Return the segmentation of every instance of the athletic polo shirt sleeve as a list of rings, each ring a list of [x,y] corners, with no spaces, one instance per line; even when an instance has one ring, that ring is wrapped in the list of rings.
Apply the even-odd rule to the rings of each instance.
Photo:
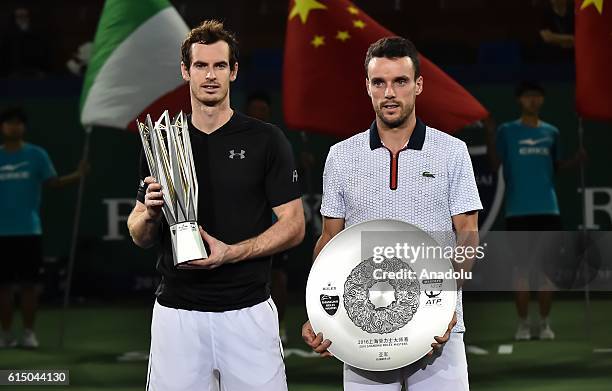
[[[332,146],[328,154],[325,165],[323,175],[323,185],[321,209],[321,215],[326,217],[337,218],[345,218],[346,210],[346,205],[344,199],[342,188],[342,182],[340,173],[336,166],[337,157],[335,148]]]
[[[481,203],[470,156],[465,142],[460,141],[460,145],[455,149],[455,156],[449,168],[449,201],[451,216],[453,216],[464,213],[483,209]]]
[[[41,183],[51,178],[57,177],[57,173],[53,164],[47,152],[41,148],[37,148],[39,157],[38,162],[39,167],[38,168],[38,174],[40,177]]]
[[[301,192],[298,175],[292,149],[288,140],[279,128],[272,126],[272,135],[269,142],[266,161],[265,188],[266,195],[271,207],[275,207],[284,204],[301,197]]]

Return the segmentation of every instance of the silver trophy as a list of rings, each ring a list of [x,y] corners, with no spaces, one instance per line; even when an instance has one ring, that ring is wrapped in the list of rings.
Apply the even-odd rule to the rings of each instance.
[[[137,120],[137,124],[146,158],[151,175],[155,177],[162,187],[162,192],[164,204],[162,210],[169,225],[175,266],[181,268],[195,268],[188,263],[197,259],[204,259],[208,256],[198,228],[197,219],[198,209],[198,186],[186,116],[181,111],[172,122],[166,109],[154,126],[149,114],[144,123]]]
[[[410,224],[395,220],[371,220],[350,226],[339,233],[322,249],[314,262],[308,278],[306,290],[306,308],[313,330],[333,342],[329,350],[335,357],[354,367],[371,371],[387,371],[403,367],[419,360],[429,352],[435,336],[444,335],[456,309],[457,295],[456,280],[439,275],[454,272],[451,260],[430,249],[426,256],[425,248],[437,249],[441,246],[429,234]],[[401,243],[414,249],[421,248],[422,254],[411,259],[394,255],[375,258],[374,248],[392,247]]]

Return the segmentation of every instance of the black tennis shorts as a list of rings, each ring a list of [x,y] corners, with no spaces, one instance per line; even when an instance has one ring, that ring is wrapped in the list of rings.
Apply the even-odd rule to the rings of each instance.
[[[42,237],[38,235],[30,236],[0,236],[0,266],[2,271],[0,273],[0,285],[19,284],[27,284],[40,282],[40,278],[42,263]]]

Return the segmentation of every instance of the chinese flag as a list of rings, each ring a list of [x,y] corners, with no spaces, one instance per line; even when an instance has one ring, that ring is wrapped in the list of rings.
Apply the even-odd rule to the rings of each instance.
[[[290,0],[284,58],[283,81],[283,98],[285,121],[290,128],[309,130],[344,137],[366,130],[376,115],[366,91],[364,61],[368,47],[380,38],[396,35],[383,27],[347,0]],[[416,101],[416,114],[428,125],[447,132],[454,132],[469,124],[488,116],[488,112],[473,96],[430,61],[421,55],[421,73],[424,79],[424,90]]]
[[[612,74],[611,70],[612,62],[612,0],[576,0],[575,5],[575,44],[576,66],[576,103],[578,114],[584,118],[599,120],[612,120]]]

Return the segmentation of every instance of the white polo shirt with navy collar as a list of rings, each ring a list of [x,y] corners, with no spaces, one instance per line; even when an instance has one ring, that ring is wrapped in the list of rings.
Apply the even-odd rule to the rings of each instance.
[[[406,146],[395,155],[382,144],[375,121],[369,129],[334,145],[330,149],[324,169],[321,214],[326,217],[344,219],[346,227],[362,222],[378,219],[396,219],[412,224],[429,233],[446,233],[451,235],[454,243],[452,216],[482,209],[468,149],[464,141],[426,125],[418,118],[417,123]],[[460,289],[457,301],[457,323],[453,332],[465,332],[462,307],[462,295]]]

